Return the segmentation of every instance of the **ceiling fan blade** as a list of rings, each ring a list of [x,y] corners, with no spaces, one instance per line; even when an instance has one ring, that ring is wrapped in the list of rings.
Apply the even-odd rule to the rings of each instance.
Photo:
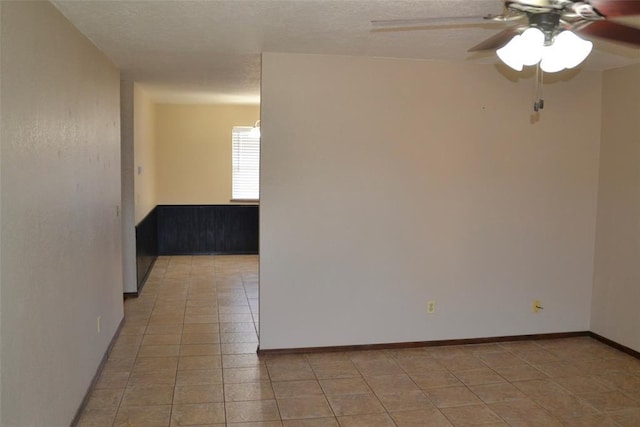
[[[637,46],[640,46],[640,29],[609,21],[596,21],[583,28],[574,30],[579,34],[613,40]]]
[[[589,0],[588,2],[602,14],[607,17],[614,17],[632,15],[640,15],[640,0]]]
[[[508,43],[514,36],[519,34],[522,28],[517,26],[515,27],[508,28],[489,38],[485,40],[479,44],[469,49],[468,52],[473,52],[487,50],[494,50],[502,47]]]
[[[451,17],[429,18],[400,19],[384,20],[375,20],[371,21],[371,25],[375,29],[410,28],[415,27],[442,26],[465,25],[479,25],[491,23],[501,23],[505,21],[497,20],[495,15],[486,15],[484,16],[473,16]]]

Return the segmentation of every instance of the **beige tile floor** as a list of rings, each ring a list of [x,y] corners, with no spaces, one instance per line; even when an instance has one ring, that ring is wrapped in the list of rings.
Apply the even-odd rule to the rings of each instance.
[[[257,256],[183,256],[159,258],[140,297],[125,301],[126,322],[80,420],[80,426],[277,426],[298,427],[452,426],[640,426],[640,361],[587,337],[567,339],[412,349],[288,355],[257,357],[258,263]]]

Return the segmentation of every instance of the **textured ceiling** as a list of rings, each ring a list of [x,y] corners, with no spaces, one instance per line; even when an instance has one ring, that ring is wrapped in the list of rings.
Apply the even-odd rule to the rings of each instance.
[[[498,61],[494,53],[468,54],[468,48],[500,31],[500,26],[446,26],[421,30],[385,31],[371,31],[370,20],[427,17],[449,17],[494,14],[502,12],[502,0],[287,0],[129,1],[59,0],[54,2],[57,8],[122,70],[123,78],[139,81],[158,101],[177,102],[257,103],[259,99],[260,52],[335,54],[491,63]],[[640,49],[595,40],[595,49],[584,66],[590,69],[605,69],[640,62]],[[640,18],[634,17],[628,21],[640,27]]]

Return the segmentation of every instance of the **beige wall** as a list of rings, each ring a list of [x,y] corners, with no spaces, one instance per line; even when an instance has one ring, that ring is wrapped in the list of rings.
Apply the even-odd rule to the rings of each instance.
[[[120,218],[117,214],[120,197],[120,154],[119,71],[48,2],[1,2],[1,73],[2,77],[1,166],[1,313],[2,426],[64,426],[69,425],[123,316]],[[98,316],[101,320],[101,332],[97,329]]]
[[[135,224],[139,223],[157,204],[157,163],[156,120],[155,104],[140,86],[134,83],[133,92],[134,157],[135,195]]]
[[[2,421],[2,357],[3,352],[2,349],[2,306],[1,302],[2,300],[2,267],[1,269],[2,261],[2,235],[0,232],[0,424]],[[1,77],[2,71],[2,48],[1,44],[2,30],[2,2],[0,2],[0,100],[1,98],[1,89],[2,81]],[[3,122],[2,117],[2,102],[0,102],[0,166],[2,163],[2,145],[1,143],[3,134],[1,132]],[[0,174],[0,224],[2,224],[2,186],[1,171]]]
[[[231,134],[233,126],[252,126],[260,116],[260,106],[182,105],[156,104],[156,136],[157,204],[229,204],[231,197]]]
[[[121,212],[122,234],[123,274],[123,292],[128,293],[137,292],[136,238],[135,231],[136,224],[135,217],[135,188],[134,159],[135,155],[134,136],[134,82],[129,80],[121,80],[120,85],[120,106],[121,128],[121,191],[122,207]]]
[[[638,262],[640,253],[640,65],[604,72],[602,133],[597,222],[597,231],[594,274],[593,303],[591,326],[592,331],[640,352],[640,266]]]
[[[601,73],[586,71],[545,86],[546,106],[538,121],[531,119],[532,80],[521,75],[507,78],[491,66],[385,59],[264,53],[262,64],[262,129],[260,315],[261,349],[381,343],[529,334],[588,330],[590,319],[601,113]],[[546,308],[539,314],[532,313],[532,300],[540,299]],[[426,315],[428,300],[436,300],[437,314]]]

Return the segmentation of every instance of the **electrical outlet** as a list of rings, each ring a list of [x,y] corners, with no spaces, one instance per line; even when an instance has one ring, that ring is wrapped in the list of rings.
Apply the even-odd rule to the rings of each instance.
[[[533,313],[539,313],[543,308],[542,304],[540,300],[534,300],[532,304],[532,309]]]
[[[97,316],[97,332],[100,333],[101,331],[101,316]]]
[[[427,302],[427,313],[430,314],[434,314],[436,309],[436,302],[432,300]]]

